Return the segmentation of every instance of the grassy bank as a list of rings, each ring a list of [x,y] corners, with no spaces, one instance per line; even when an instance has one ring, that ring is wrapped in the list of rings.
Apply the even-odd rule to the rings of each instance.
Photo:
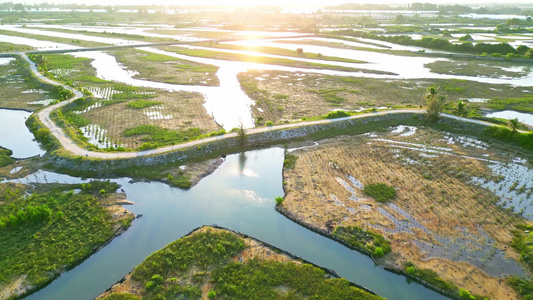
[[[233,53],[212,50],[200,49],[186,49],[178,47],[165,47],[164,50],[184,55],[191,56],[209,58],[221,60],[237,61],[253,63],[268,64],[285,66],[297,68],[309,68],[344,71],[355,72],[363,72],[377,74],[391,74],[387,72],[377,71],[330,65],[322,63],[317,63],[305,62],[282,58],[276,58],[259,56],[255,56]]]
[[[165,55],[127,48],[108,52],[116,57],[118,61],[129,69],[137,71],[139,73],[133,77],[154,81],[178,84],[215,86],[219,85],[218,77],[214,74],[218,71],[218,67],[211,65],[198,63],[177,58]]]
[[[486,106],[491,109],[496,110],[505,110],[509,109],[518,111],[526,113],[533,113],[533,97],[525,97],[521,98],[508,98],[498,99],[498,98],[487,101]]]
[[[113,193],[118,188],[117,184],[106,182],[92,182],[84,185],[56,185],[52,187],[45,186],[46,191],[32,191],[31,196],[25,195],[26,186],[7,184],[0,185],[0,199],[3,205],[0,205],[0,245],[3,254],[0,258],[0,285],[6,289],[10,289],[11,295],[20,295],[46,285],[62,272],[78,264],[112,238],[119,229],[128,227],[133,218],[129,213],[117,218],[112,217],[112,210],[124,210],[118,206],[112,207],[115,197]],[[73,189],[81,189],[79,194],[74,193]]]
[[[10,164],[14,162],[15,160],[10,156],[14,153],[11,150],[2,148],[0,146],[0,167],[2,167]]]
[[[52,42],[70,45],[81,47],[97,47],[108,46],[109,44],[80,40],[76,39],[64,38],[52,36],[35,34],[18,32],[15,31],[3,30],[0,29],[0,34],[4,35],[15,36],[33,39]]]
[[[314,266],[302,263],[276,249],[272,249],[258,241],[221,229],[204,227],[152,254],[129,275],[125,279],[124,283],[113,287],[102,299],[149,299],[165,297],[180,297],[191,299],[285,299],[314,297],[320,299],[383,299],[353,286],[346,280],[337,278]],[[116,290],[121,290],[120,294],[112,294]]]
[[[305,48],[300,51],[296,50],[298,49],[292,50],[286,49],[273,47],[259,46],[243,46],[224,43],[201,42],[193,45],[214,48],[233,50],[246,51],[251,51],[266,54],[283,56],[300,58],[311,59],[326,61],[332,61],[354,63],[367,63],[364,61],[358,60],[345,58],[326,56],[319,53],[311,53],[305,52]]]

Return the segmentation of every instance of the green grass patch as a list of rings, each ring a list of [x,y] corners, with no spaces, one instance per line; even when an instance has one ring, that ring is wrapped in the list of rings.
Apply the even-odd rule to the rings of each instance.
[[[32,114],[27,120],[25,124],[30,130],[34,135],[35,139],[48,151],[52,151],[57,149],[61,147],[59,141],[53,136],[48,128],[43,125],[35,114]]]
[[[16,160],[11,157],[9,157],[13,154],[11,150],[2,148],[0,148],[0,167],[2,167],[10,164],[14,162]]]
[[[522,300],[523,299],[533,299],[533,281],[529,279],[522,278],[515,276],[507,276],[506,279],[507,283],[515,290]]]
[[[66,268],[74,266],[111,238],[114,232],[113,227],[117,223],[103,206],[100,199],[106,195],[95,196],[91,193],[74,194],[71,190],[82,187],[78,185],[62,186],[43,193],[34,193],[29,196],[11,185],[0,185],[0,200],[4,202],[0,207],[0,248],[2,252],[0,259],[0,283],[8,283],[23,275],[27,275],[29,281],[32,285],[37,286],[47,283]]]
[[[129,108],[136,109],[141,109],[161,104],[161,102],[155,101],[150,101],[146,100],[140,99],[128,103],[125,105]]]
[[[232,258],[237,256],[246,248],[244,240],[237,235],[224,231],[207,229],[201,232],[197,232],[174,242],[151,255],[133,271],[132,278],[144,284],[141,293],[143,299],[202,299],[202,286],[209,282],[213,287],[208,294],[210,298],[219,299],[337,299],[383,299],[352,286],[346,279],[326,279],[326,271],[307,264],[283,263],[272,260],[260,260],[253,258],[245,262],[234,262]],[[191,279],[186,283],[179,279],[184,276]],[[109,298],[104,299],[131,299],[129,298]],[[186,274],[192,270],[192,276]],[[120,295],[120,297],[129,297],[129,295]],[[278,289],[283,286],[283,290]]]
[[[283,168],[290,169],[294,169],[294,167],[299,156],[291,154],[287,152],[286,154],[285,152],[285,156],[283,164]]]
[[[383,298],[368,293],[351,285],[347,280],[335,278],[324,280],[325,272],[313,266],[306,264],[299,265],[291,262],[283,263],[277,261],[253,259],[243,264],[235,262],[213,271],[213,281],[218,282],[214,290],[218,298],[235,299],[345,299],[364,299],[371,300]],[[286,292],[277,290],[283,286]]]
[[[486,102],[486,106],[492,109],[497,110],[504,110],[509,109],[523,112],[528,113],[533,113],[533,97],[524,97],[522,98],[496,99],[492,99]]]
[[[167,178],[167,182],[168,182],[170,186],[178,187],[184,189],[189,189],[192,185],[190,177],[184,174],[184,172],[180,170],[178,176],[174,177],[170,174],[168,174]]]
[[[142,298],[138,296],[132,294],[126,293],[115,293],[113,294],[112,294],[103,298],[102,300],[141,300]]]
[[[311,90],[307,90],[310,92],[315,93],[322,97],[325,101],[330,103],[333,105],[339,105],[346,101],[344,97],[338,95],[339,92],[345,92],[348,90],[345,88],[338,88],[336,89],[327,89]]]
[[[139,150],[145,150],[152,149],[163,146],[176,144],[207,137],[211,137],[225,134],[227,132],[223,129],[205,134],[198,128],[192,128],[179,131],[166,129],[153,125],[141,125],[136,127],[127,129],[123,132],[125,136],[130,136],[145,135],[141,140],[144,142],[139,148]]]
[[[14,44],[6,42],[0,42],[0,53],[13,52],[22,52],[34,50],[34,48],[30,46],[24,45]]]
[[[381,202],[387,202],[393,199],[396,195],[396,191],[393,187],[383,183],[376,183],[372,184],[368,184],[364,186],[363,192],[367,195],[375,199],[376,201]]]
[[[197,128],[192,128],[185,131],[175,131],[166,129],[153,125],[141,125],[136,127],[124,130],[124,136],[146,135],[147,137],[143,138],[143,141],[160,145],[172,143],[176,143],[183,142],[198,138],[201,134],[201,130]]]
[[[514,237],[511,245],[520,255],[522,260],[526,263],[530,270],[533,270],[533,226],[522,224],[517,226],[517,228],[513,232]]]
[[[337,226],[334,230],[332,234],[335,236],[340,238],[358,250],[365,251],[370,254],[374,254],[377,248],[380,248],[382,253],[381,256],[391,252],[390,242],[384,238],[381,234],[368,230],[362,228],[357,226],[351,226],[345,227],[341,226]]]
[[[326,119],[333,119],[347,117],[348,117],[352,115],[346,112],[341,110],[336,110],[338,111],[334,111],[330,112],[323,117]]]
[[[510,129],[505,127],[495,126],[486,128],[482,133],[482,136],[496,139],[517,145],[523,148],[528,150],[533,151],[533,132],[528,133],[514,132]]]
[[[439,288],[450,292],[454,294],[459,295],[459,288],[453,284],[446,281],[440,278],[434,271],[427,269],[423,269],[416,266],[412,262],[407,262],[404,266],[404,270],[408,273],[421,279]],[[482,299],[484,298],[479,298]]]

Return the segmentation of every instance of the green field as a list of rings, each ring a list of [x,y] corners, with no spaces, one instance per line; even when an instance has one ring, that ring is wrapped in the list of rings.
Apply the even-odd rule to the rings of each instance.
[[[112,238],[119,229],[128,227],[132,219],[131,215],[127,214],[120,218],[112,218],[110,209],[106,208],[104,204],[111,205],[114,191],[118,188],[117,184],[106,182],[92,182],[88,184],[76,185],[60,185],[40,186],[41,191],[33,191],[30,197],[25,194],[26,186],[7,184],[0,185],[0,247],[3,253],[0,257],[0,286],[6,286],[20,280],[22,291],[35,289],[49,282],[66,269],[70,268],[78,264]],[[80,189],[81,193],[75,193],[73,189]]]

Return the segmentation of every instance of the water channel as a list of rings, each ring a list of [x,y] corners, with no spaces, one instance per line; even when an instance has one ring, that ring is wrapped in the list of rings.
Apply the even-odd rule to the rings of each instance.
[[[33,140],[33,135],[26,126],[25,123],[26,120],[32,113],[21,110],[16,110],[0,109],[0,146],[11,150],[13,153],[12,157],[17,158],[26,158],[44,154],[46,152],[41,149],[38,143]]]
[[[75,299],[92,299],[130,271],[148,255],[200,226],[214,224],[245,233],[272,244],[319,265],[333,269],[349,280],[364,286],[389,299],[444,299],[446,298],[416,283],[411,283],[404,277],[386,271],[375,265],[370,258],[306,229],[287,219],[274,210],[274,197],[283,195],[281,170],[283,161],[283,148],[272,148],[227,156],[223,164],[211,175],[201,180],[199,184],[187,192],[161,183],[130,183],[128,178],[113,180],[121,184],[128,197],[135,205],[126,207],[135,214],[143,214],[143,217],[134,221],[132,227],[101,250],[74,269],[64,274],[44,289],[28,297],[27,299],[72,299],[72,295],[79,295]],[[21,180],[24,182],[82,182],[80,179],[48,172],[39,172]]]

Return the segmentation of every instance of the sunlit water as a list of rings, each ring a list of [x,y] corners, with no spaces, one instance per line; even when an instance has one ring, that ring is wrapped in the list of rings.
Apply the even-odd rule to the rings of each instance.
[[[517,118],[519,122],[532,126],[533,126],[533,114],[519,112],[511,110],[503,110],[505,111],[501,111],[489,113],[484,116],[489,117],[490,117],[506,119],[512,119]]]

